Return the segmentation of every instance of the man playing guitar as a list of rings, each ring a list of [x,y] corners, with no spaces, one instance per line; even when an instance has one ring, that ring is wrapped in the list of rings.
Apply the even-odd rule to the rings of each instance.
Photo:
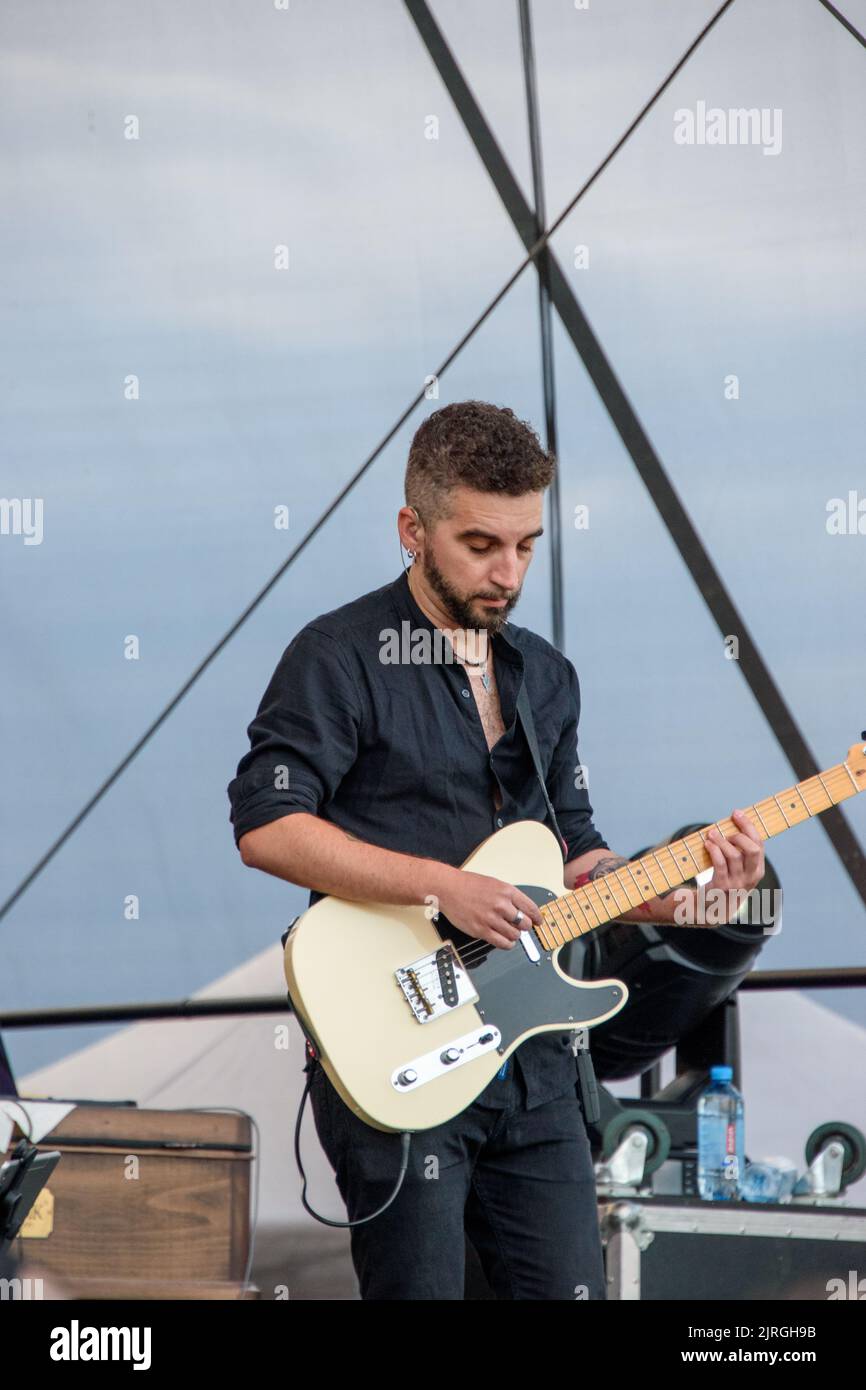
[[[311,621],[284,651],[248,732],[251,745],[229,787],[235,838],[244,863],[312,890],[310,905],[325,895],[361,902],[427,905],[469,936],[508,952],[541,916],[534,901],[513,884],[460,868],[476,845],[507,823],[547,819],[546,806],[515,705],[525,680],[549,794],[562,837],[566,889],[603,875],[627,860],[613,853],[594,826],[577,750],[580,691],[574,666],[543,637],[510,623],[542,526],[544,496],[557,466],[532,429],[504,408],[469,400],[447,406],[426,418],[412,439],[397,529],[413,565],[392,582]],[[374,1220],[363,1222],[392,1193],[399,1165],[400,1137],[368,1126],[347,1106],[320,1066],[315,1069],[310,1095],[318,1135],[335,1173],[351,1222],[352,1257],[364,1299],[461,1299],[464,1295],[464,1230],[470,1237],[497,1298],[604,1299],[605,1286],[593,1170],[569,1033],[545,1032],[524,1041],[473,1103],[448,1122],[413,1135],[407,1176],[395,1200]],[[707,841],[717,889],[751,889],[764,875],[762,838],[745,812],[733,811],[737,834],[711,833]],[[623,913],[623,920],[673,922],[670,892]],[[429,660],[430,641],[439,632],[447,659]],[[401,660],[388,659],[389,639],[396,635]]]

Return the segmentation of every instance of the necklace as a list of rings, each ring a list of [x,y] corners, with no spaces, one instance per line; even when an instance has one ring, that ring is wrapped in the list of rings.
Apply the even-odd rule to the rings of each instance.
[[[486,668],[488,663],[487,657],[482,661],[471,661],[464,657],[462,663],[466,666],[473,668],[485,667],[481,675],[481,680],[485,690],[489,692],[491,687],[491,678]]]

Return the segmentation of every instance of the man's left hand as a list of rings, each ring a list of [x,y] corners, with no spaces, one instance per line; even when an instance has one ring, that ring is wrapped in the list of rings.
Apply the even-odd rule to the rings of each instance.
[[[740,832],[724,837],[715,825],[707,834],[705,844],[714,869],[712,887],[723,891],[744,890],[749,891],[759,883],[765,872],[765,862],[762,835],[743,810],[734,810],[730,817]]]

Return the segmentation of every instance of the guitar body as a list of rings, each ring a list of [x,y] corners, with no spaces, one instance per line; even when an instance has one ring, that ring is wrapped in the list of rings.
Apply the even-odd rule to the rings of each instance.
[[[306,911],[291,930],[285,946],[285,973],[290,997],[304,1032],[315,1045],[327,1075],[347,1105],[367,1124],[384,1131],[419,1131],[444,1123],[471,1104],[521,1042],[537,1033],[593,1026],[620,1012],[629,997],[625,985],[615,980],[580,982],[566,975],[558,966],[559,949],[547,950],[530,927],[510,951],[468,937],[440,917],[437,924],[428,917],[431,908],[353,902],[328,896]],[[541,906],[565,894],[562,856],[554,835],[542,823],[522,820],[495,833],[474,850],[462,868],[514,884]]]

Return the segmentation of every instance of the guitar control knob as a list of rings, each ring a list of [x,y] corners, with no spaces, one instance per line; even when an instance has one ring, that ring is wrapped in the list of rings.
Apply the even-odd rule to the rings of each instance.
[[[493,1041],[495,1035],[491,1032],[486,1032],[479,1037],[478,1042],[481,1044],[486,1044]]]
[[[399,1084],[405,1086],[413,1084],[418,1078],[418,1074],[413,1068],[407,1068],[400,1072],[397,1079]]]
[[[452,1064],[456,1062],[460,1059],[461,1053],[457,1048],[449,1047],[441,1054],[440,1059],[444,1064]]]

